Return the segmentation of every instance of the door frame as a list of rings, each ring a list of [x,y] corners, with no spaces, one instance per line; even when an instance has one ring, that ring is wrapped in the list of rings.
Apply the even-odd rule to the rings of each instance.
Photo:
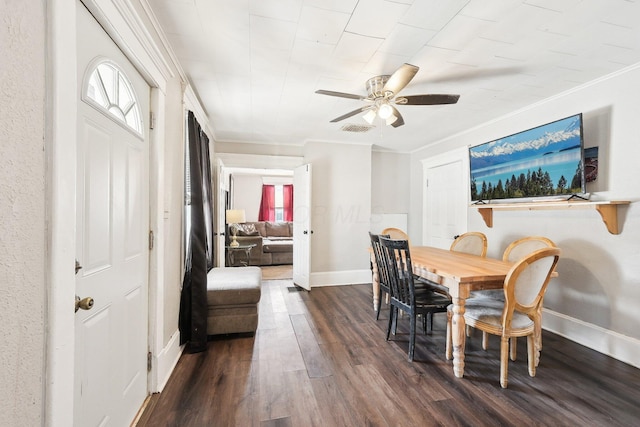
[[[75,229],[76,218],[77,116],[79,97],[77,81],[82,78],[76,71],[77,58],[76,50],[68,48],[76,45],[76,26],[68,24],[76,21],[76,5],[80,0],[53,0],[46,9],[47,33],[47,73],[45,82],[47,95],[46,106],[45,150],[46,154],[47,281],[46,286],[47,292],[45,360],[44,402],[44,425],[73,425],[74,385],[74,314],[71,301],[75,299],[75,280],[74,267],[76,254]],[[167,81],[172,76],[186,82],[186,76],[178,76],[168,63],[152,48],[153,44],[132,6],[120,7],[121,1],[81,0],[149,85],[151,89],[150,111],[163,112]],[[164,212],[162,187],[163,163],[156,163],[163,157],[165,136],[163,126],[158,126],[149,135],[151,146],[155,148],[150,155],[149,188],[155,195],[149,205],[150,225],[152,229],[162,221]],[[154,277],[149,276],[149,325],[162,325],[162,307],[156,304],[162,296],[163,271],[159,269]],[[149,328],[148,342],[153,351],[162,345],[160,328]],[[162,269],[162,250],[152,250],[148,263]],[[158,249],[162,238],[162,226],[154,229]],[[157,371],[149,373],[151,384],[158,384]]]
[[[456,199],[463,214],[465,231],[468,226],[468,194],[469,170],[468,147],[454,149],[448,152],[421,160],[423,171],[422,204],[422,219],[423,217],[422,228],[423,231],[422,240],[426,244],[429,240],[428,220],[426,216],[427,208],[428,196],[427,170],[433,168],[460,161],[462,162],[463,173],[460,178],[463,181],[461,186],[467,190]]]
[[[226,253],[225,245],[226,239],[226,208],[227,174],[225,170],[225,166],[223,161],[213,153],[212,161],[215,166],[213,174],[214,178],[214,189],[215,199],[214,203],[215,207],[214,214],[214,232],[215,258],[214,262],[216,267],[225,267]]]

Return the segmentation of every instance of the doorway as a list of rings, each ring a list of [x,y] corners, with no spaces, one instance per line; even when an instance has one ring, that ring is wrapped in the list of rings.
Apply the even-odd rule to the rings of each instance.
[[[252,217],[248,212],[246,216],[249,222],[257,220],[257,213],[259,209],[261,194],[261,176],[286,177],[293,183],[294,170],[304,163],[304,159],[300,157],[276,156],[242,155],[223,153],[217,153],[216,164],[218,168],[216,175],[218,192],[217,203],[220,208],[216,210],[218,217],[216,222],[218,226],[217,234],[224,233],[224,208],[235,209],[245,207],[236,205],[233,194],[239,191],[237,184],[229,176],[242,174],[256,177],[258,184],[253,185],[254,189],[247,191],[242,191],[244,195],[252,199],[250,205],[254,212]],[[276,271],[276,277],[284,277],[288,272]],[[298,197],[299,185],[297,191],[294,183],[294,203]],[[295,229],[296,215],[294,207],[294,231]],[[305,271],[310,271],[310,266],[307,262]],[[298,244],[294,234],[294,248]],[[220,245],[224,249],[222,245],[223,239],[218,239]],[[268,167],[260,167],[257,165],[268,165]],[[310,207],[305,212],[310,213]],[[225,264],[220,262],[219,267]],[[295,258],[293,264],[296,265]]]

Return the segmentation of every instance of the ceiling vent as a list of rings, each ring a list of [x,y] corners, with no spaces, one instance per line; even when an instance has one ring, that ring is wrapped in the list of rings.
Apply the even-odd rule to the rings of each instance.
[[[351,124],[347,124],[343,126],[342,125],[341,130],[345,132],[349,132],[362,133],[367,132],[375,127],[376,126],[370,125]]]

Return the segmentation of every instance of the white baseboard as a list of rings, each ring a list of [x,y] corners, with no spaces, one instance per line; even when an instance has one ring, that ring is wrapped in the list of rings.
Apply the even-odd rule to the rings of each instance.
[[[640,368],[640,340],[617,333],[598,326],[565,315],[551,310],[544,309],[543,322],[543,329],[547,330],[599,352],[607,355],[635,367]]]
[[[179,338],[180,334],[177,330],[172,336],[168,343],[159,354],[154,355],[153,363],[156,368],[156,378],[157,390],[149,390],[153,393],[161,392],[165,386],[179,359],[183,351],[184,346],[179,346]]]
[[[365,270],[350,270],[344,271],[316,272],[310,274],[310,283],[311,287],[330,286],[335,286],[356,284],[371,283],[372,275],[370,268]]]

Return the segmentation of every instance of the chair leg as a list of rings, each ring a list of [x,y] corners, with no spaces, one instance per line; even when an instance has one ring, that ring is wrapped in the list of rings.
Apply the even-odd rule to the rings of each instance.
[[[527,336],[528,358],[528,369],[530,377],[535,377],[536,373],[536,369],[537,363],[538,358],[536,356],[537,352],[536,343],[536,339],[534,335]]]
[[[517,337],[512,337],[510,340],[510,358],[512,361],[516,361],[517,357]]]
[[[415,313],[412,313],[410,317],[410,335],[408,360],[411,362],[413,361],[415,345],[415,338],[416,332],[415,334],[416,324],[416,317]]]
[[[376,319],[377,321],[379,319],[380,309],[381,311],[382,293],[384,291],[380,290],[377,297],[378,298],[377,302],[377,306]]]
[[[446,360],[452,360],[452,311],[447,309],[447,320],[446,339],[445,356]]]
[[[396,309],[397,308],[392,305],[393,306],[390,306],[389,316],[387,332],[386,336],[386,340],[388,341],[390,337],[390,333],[393,325],[394,315]]]
[[[540,353],[542,349],[542,338],[541,319],[541,315],[538,315],[534,321],[534,333],[536,348],[536,359],[535,364],[537,367],[539,363]]]
[[[485,352],[488,348],[489,335],[487,332],[483,331],[482,332],[482,347]]]
[[[500,383],[502,388],[507,388],[508,384],[508,366],[509,358],[508,360],[509,341],[509,337],[501,336],[500,367]]]

